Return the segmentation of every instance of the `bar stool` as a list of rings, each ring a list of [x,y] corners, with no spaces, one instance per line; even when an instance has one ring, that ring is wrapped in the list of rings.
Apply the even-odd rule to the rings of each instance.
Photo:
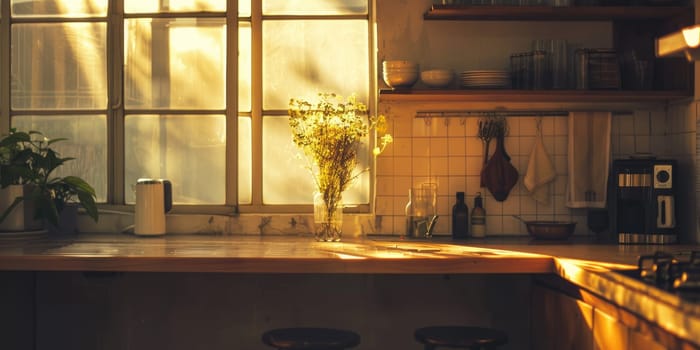
[[[499,330],[487,328],[459,326],[432,326],[420,328],[415,330],[414,335],[416,340],[424,345],[424,350],[433,350],[439,347],[445,347],[475,350],[486,349],[490,350],[507,343],[508,339],[507,334]]]
[[[279,350],[340,350],[352,348],[360,344],[360,336],[354,332],[345,330],[326,328],[281,328],[267,331],[262,335],[262,342],[267,345],[275,348]]]

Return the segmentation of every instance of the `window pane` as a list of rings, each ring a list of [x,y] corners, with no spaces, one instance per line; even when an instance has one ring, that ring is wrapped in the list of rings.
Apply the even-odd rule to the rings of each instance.
[[[173,187],[173,201],[178,204],[225,204],[225,165],[226,123],[224,115],[127,115],[125,119],[125,196],[127,203],[133,203],[135,198],[132,188],[138,178],[163,178],[171,180]]]
[[[203,19],[182,18],[178,19],[130,19],[125,21],[125,108],[220,109],[225,109],[226,41],[226,30],[225,19]]]
[[[76,158],[65,163],[55,171],[54,175],[60,177],[70,175],[79,176],[95,188],[98,202],[105,202],[107,198],[107,172],[108,164],[106,115],[80,115],[78,116],[17,116],[12,118],[12,127],[22,131],[34,130],[39,131],[45,136],[51,139],[60,138],[67,138],[68,140],[54,143],[52,147],[63,157],[71,157]]]
[[[239,117],[238,120],[238,202],[242,204],[250,204],[252,201],[252,138],[251,119],[248,117]]]
[[[105,109],[107,104],[106,59],[106,23],[52,23],[50,24],[17,24],[12,26],[11,64],[12,86],[12,108],[17,109]]]
[[[311,204],[315,186],[311,175],[307,167],[308,161],[293,142],[287,117],[263,117],[263,204]],[[345,205],[369,203],[369,175],[365,171],[343,194],[343,201]],[[363,147],[358,151],[359,159],[356,171],[370,167],[367,147]]]
[[[360,101],[368,101],[369,83],[368,23],[363,20],[286,20],[263,22],[263,109],[287,109],[291,97],[315,99],[318,92],[334,92],[344,96],[355,93]]]
[[[252,0],[239,0],[238,5],[238,12],[239,16],[243,17],[247,17],[251,16],[251,6],[250,1]]]
[[[311,204],[314,188],[313,181],[306,167],[307,163],[305,158],[299,158],[300,151],[292,141],[291,131],[288,124],[288,118],[282,117],[264,117],[263,122],[263,204]]]
[[[124,5],[125,13],[161,13],[174,12],[197,11],[207,11],[222,12],[226,10],[226,1],[220,0],[171,0],[167,1],[159,0],[125,0]]]
[[[342,1],[334,0],[318,0],[314,1],[302,0],[263,0],[263,14],[268,15],[292,15],[315,14],[333,15],[350,14],[366,14],[368,10],[367,0],[346,0]]]
[[[251,79],[252,75],[251,40],[251,28],[249,22],[240,22],[239,26],[238,75],[238,105],[239,111],[251,112]]]
[[[108,0],[83,0],[79,1],[71,0],[11,0],[12,16],[17,17],[48,16],[63,17],[80,17],[107,16]]]

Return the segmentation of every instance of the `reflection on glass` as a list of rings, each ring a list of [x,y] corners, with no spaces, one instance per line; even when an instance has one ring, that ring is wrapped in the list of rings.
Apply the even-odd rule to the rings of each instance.
[[[323,15],[337,15],[360,14],[366,14],[368,10],[368,0],[318,0],[314,1],[302,0],[262,0],[263,10],[263,14],[268,15],[302,15],[306,14]]]
[[[241,204],[250,204],[252,201],[252,138],[251,119],[248,117],[239,117],[238,120],[238,201]]]
[[[312,204],[315,186],[309,170],[310,163],[292,141],[292,133],[289,127],[287,117],[263,117],[263,204]],[[369,203],[369,174],[365,171],[343,194],[344,205]],[[369,156],[368,147],[364,145],[358,150],[358,165],[356,171],[368,168]]]
[[[12,42],[11,49],[11,90],[12,96],[11,105],[15,109],[105,109],[107,104],[106,53],[106,23],[52,23],[50,24],[16,24],[11,27]]]
[[[78,1],[74,0],[10,0],[10,4],[13,17],[26,17],[39,16],[62,17],[82,17],[107,16],[108,0],[82,0]]]
[[[125,108],[217,109],[225,109],[226,41],[226,27],[224,19],[197,19],[189,18],[167,19],[139,19],[125,20]]]
[[[368,101],[369,92],[368,35],[368,26],[366,20],[284,20],[263,22],[263,109],[287,109],[290,98],[315,99],[318,92],[335,92],[345,96],[355,93],[360,101]]]
[[[250,23],[246,22],[240,22],[239,26],[238,75],[238,105],[239,111],[251,111],[251,91],[252,63],[251,52],[252,48],[251,41],[251,30]]]
[[[133,203],[135,198],[132,188],[138,178],[168,178],[173,184],[173,202],[179,204],[224,204],[226,188],[225,183],[225,168],[226,120],[224,115],[127,115],[125,120],[125,196],[127,203]]]
[[[71,175],[79,176],[95,188],[98,202],[106,202],[107,196],[107,172],[108,164],[106,115],[80,115],[76,116],[14,116],[11,121],[12,127],[22,131],[37,130],[49,139],[64,138],[68,140],[55,143],[51,146],[63,157],[71,157],[76,158],[65,163],[55,171],[54,175],[61,177]]]
[[[180,12],[190,12],[202,11],[221,12],[226,11],[226,1],[220,0],[170,0],[166,1],[160,0],[125,0],[124,5],[125,13],[157,13]]]

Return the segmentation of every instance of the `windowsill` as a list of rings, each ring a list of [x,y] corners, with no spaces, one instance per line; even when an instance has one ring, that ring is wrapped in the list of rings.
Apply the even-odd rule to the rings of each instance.
[[[313,228],[313,213],[242,214],[232,215],[210,214],[170,214],[166,215],[167,234],[200,234],[221,235],[244,234],[257,235],[270,234],[303,234],[311,232]],[[80,215],[78,225],[80,232],[108,233],[127,232],[133,232],[134,213],[126,211],[101,211],[99,220],[97,224],[85,215]],[[349,237],[357,237],[368,234],[376,234],[378,229],[374,214],[365,213],[361,214],[353,214],[344,213],[343,218],[343,235]]]

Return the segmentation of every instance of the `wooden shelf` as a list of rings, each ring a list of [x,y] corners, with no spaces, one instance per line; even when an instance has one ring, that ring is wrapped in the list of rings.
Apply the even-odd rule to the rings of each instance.
[[[586,90],[523,90],[489,89],[478,90],[462,89],[455,90],[415,89],[382,89],[379,98],[380,102],[415,102],[441,104],[448,103],[468,103],[475,106],[491,106],[508,108],[510,106],[520,109],[531,107],[538,108],[549,106],[561,110],[575,110],[591,108],[598,109],[633,110],[651,106],[662,106],[674,101],[692,97],[692,92],[684,90],[660,91]]]
[[[423,15],[425,20],[508,20],[531,21],[596,21],[619,20],[651,20],[656,19],[661,20],[685,16],[692,18],[694,11],[692,7],[680,6],[578,6],[562,7],[540,6],[487,6],[435,5]]]

